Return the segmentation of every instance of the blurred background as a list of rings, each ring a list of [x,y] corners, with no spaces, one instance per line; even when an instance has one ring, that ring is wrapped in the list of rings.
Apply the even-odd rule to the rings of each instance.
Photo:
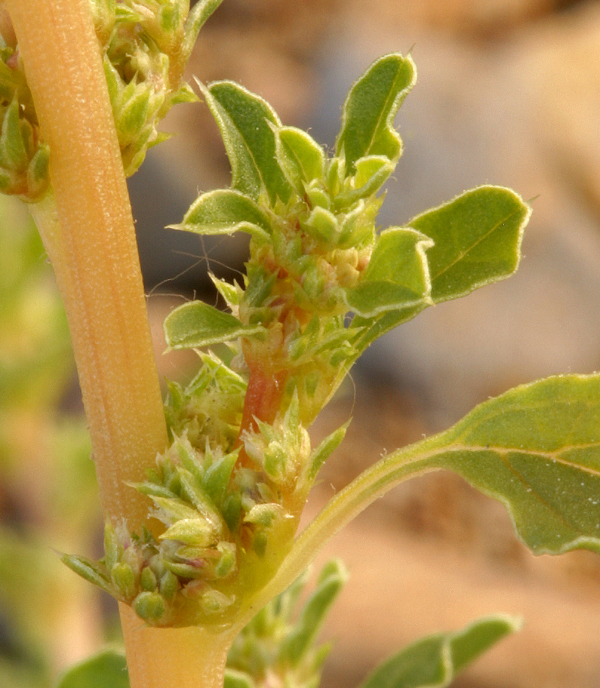
[[[407,223],[413,215],[483,183],[511,186],[534,206],[518,275],[459,300],[433,307],[372,346],[312,430],[314,442],[353,416],[347,439],[327,465],[307,509],[308,519],[339,489],[383,453],[447,427],[480,402],[515,385],[560,372],[588,373],[600,368],[600,2],[553,0],[294,0],[226,0],[202,31],[189,72],[204,82],[229,77],[268,99],[285,123],[309,129],[317,140],[333,147],[345,92],[373,59],[389,51],[412,52],[419,78],[396,118],[406,147],[379,218],[382,226]],[[504,507],[478,494],[453,475],[439,473],[416,479],[386,495],[333,540],[321,559],[340,555],[352,574],[324,634],[335,643],[322,682],[328,688],[356,687],[374,665],[406,643],[434,631],[457,629],[476,617],[498,611],[523,616],[525,627],[466,672],[454,685],[464,688],[596,688],[600,683],[600,557],[581,551],[557,558],[531,556],[516,539]],[[61,667],[89,653],[107,638],[118,638],[113,605],[63,570],[52,549],[99,555],[101,536],[93,473],[64,320],[41,245],[20,206],[2,200],[0,234],[0,685],[13,688],[47,687]],[[178,135],[154,150],[129,184],[162,377],[188,376],[190,357],[162,354],[161,322],[171,308],[193,294],[214,302],[206,269],[231,279],[242,266],[247,248],[242,237],[204,239],[162,228],[178,221],[199,192],[229,184],[229,168],[217,129],[204,105],[175,107],[162,128]]]

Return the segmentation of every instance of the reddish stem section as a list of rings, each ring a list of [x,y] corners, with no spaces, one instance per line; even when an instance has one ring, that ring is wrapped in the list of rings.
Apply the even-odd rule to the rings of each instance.
[[[245,399],[241,426],[238,441],[238,445],[242,444],[243,433],[256,430],[258,421],[269,423],[273,422],[280,408],[289,372],[285,370],[274,371],[270,366],[264,366],[257,363],[252,364],[248,362],[250,369],[249,379]],[[252,463],[242,447],[239,460],[240,465],[249,467]]]

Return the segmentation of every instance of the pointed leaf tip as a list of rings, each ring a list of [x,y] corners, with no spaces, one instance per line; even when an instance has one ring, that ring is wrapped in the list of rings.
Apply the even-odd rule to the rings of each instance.
[[[394,118],[405,97],[416,82],[416,68],[410,56],[395,53],[383,57],[375,61],[351,89],[344,104],[341,130],[336,142],[336,155],[344,155],[347,166],[352,169],[357,160],[367,155],[383,155],[395,163],[400,156],[402,149],[401,138],[394,128]]]

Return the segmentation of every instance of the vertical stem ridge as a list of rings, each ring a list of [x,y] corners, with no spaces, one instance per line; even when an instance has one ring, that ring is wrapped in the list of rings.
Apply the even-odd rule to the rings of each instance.
[[[43,137],[50,147],[50,176],[54,193],[32,208],[54,268],[66,307],[92,443],[104,513],[114,520],[126,520],[130,528],[136,531],[147,518],[149,501],[123,483],[143,480],[158,451],[167,445],[166,426],[151,341],[132,217],[114,122],[88,0],[6,0],[17,36]],[[121,610],[132,688],[216,688],[222,686],[225,660],[231,637],[211,636],[197,628],[164,630],[146,628],[127,606]]]
[[[118,142],[88,0],[8,0],[8,6],[17,35],[43,138],[51,146],[50,174],[55,196],[55,208],[50,195],[33,209],[54,267],[67,311],[91,437],[104,512],[113,519],[125,519],[134,530],[147,518],[148,502],[123,482],[145,479],[145,471],[167,444],[165,421],[149,329],[133,222]]]

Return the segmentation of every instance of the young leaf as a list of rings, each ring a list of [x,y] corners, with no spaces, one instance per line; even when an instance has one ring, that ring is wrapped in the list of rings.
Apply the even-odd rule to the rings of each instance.
[[[497,615],[478,620],[462,631],[437,634],[420,640],[405,648],[378,667],[361,686],[361,688],[444,688],[452,682],[458,672],[501,639],[519,629],[520,621],[503,615]]]
[[[302,182],[309,182],[315,179],[319,179],[324,175],[325,157],[323,149],[308,133],[294,127],[278,127],[276,132],[277,154],[278,160],[288,179],[298,190],[302,191]]]
[[[348,578],[348,573],[341,561],[333,560],[328,562],[321,572],[316,590],[312,594],[302,610],[301,617],[293,630],[282,643],[279,652],[279,661],[288,664],[293,667],[297,666],[303,657],[314,644],[326,615]]]
[[[264,328],[260,325],[246,326],[231,314],[223,312],[201,301],[191,301],[177,308],[170,313],[165,320],[163,324],[167,345],[172,349],[198,348],[212,344],[221,343],[243,336],[255,335],[263,332]]]
[[[367,268],[359,284],[347,292],[347,302],[352,311],[363,317],[369,318],[390,310],[400,310],[428,303],[430,287],[427,258],[424,252],[433,245],[431,240],[423,234],[408,228],[389,228],[380,235]]]
[[[401,138],[394,128],[393,120],[404,99],[416,81],[416,68],[410,56],[404,57],[399,54],[390,54],[375,61],[361,78],[352,87],[344,104],[341,130],[336,141],[336,154],[345,156],[346,165],[351,169],[359,158],[369,155],[382,155],[394,162],[400,157],[402,149]]]
[[[170,226],[169,228],[193,232],[204,235],[232,234],[237,231],[244,231],[257,237],[268,238],[271,231],[269,219],[256,203],[248,196],[232,189],[226,190],[216,190],[203,194],[191,205],[180,224]]]
[[[432,285],[431,296],[435,303],[463,296],[480,287],[510,276],[518,268],[523,232],[532,211],[515,192],[502,187],[483,186],[464,193],[451,201],[412,219],[408,225],[432,238],[435,246],[427,252]]]
[[[213,82],[208,88],[199,84],[208,105],[220,129],[226,150],[232,169],[232,187],[257,200],[262,193],[266,194],[273,206],[278,196],[285,202],[290,198],[291,188],[280,167],[276,155],[276,135],[273,128],[281,125],[276,114],[266,101],[235,83],[227,81]]]
[[[199,0],[190,10],[185,26],[184,36],[181,48],[183,55],[190,56],[197,37],[200,30],[212,14],[221,4],[222,0]]]
[[[57,688],[130,688],[125,656],[113,650],[106,650],[69,669],[59,682]]]
[[[501,187],[485,186],[468,191],[451,201],[414,218],[409,225],[432,239],[435,243],[427,249],[427,258],[431,283],[430,301],[389,312],[385,312],[375,320],[356,316],[353,326],[366,328],[355,345],[358,352],[362,352],[376,339],[397,326],[413,318],[428,305],[463,296],[478,288],[510,276],[518,267],[523,233],[531,213],[530,209],[516,193]]]

